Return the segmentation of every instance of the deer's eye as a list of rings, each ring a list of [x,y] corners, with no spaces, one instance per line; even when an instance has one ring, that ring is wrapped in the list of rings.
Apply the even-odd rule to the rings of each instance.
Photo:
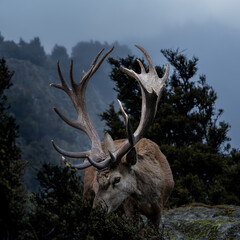
[[[121,178],[119,177],[115,177],[113,181],[113,185],[114,185],[120,182]]]

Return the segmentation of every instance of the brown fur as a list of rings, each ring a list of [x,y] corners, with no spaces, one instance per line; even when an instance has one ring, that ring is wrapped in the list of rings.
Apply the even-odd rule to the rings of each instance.
[[[174,186],[173,176],[170,167],[166,158],[159,148],[157,144],[143,137],[135,146],[136,151],[138,155],[138,159],[136,164],[131,166],[126,162],[126,154],[122,159],[119,165],[114,169],[108,169],[102,172],[98,173],[94,167],[90,167],[84,170],[84,196],[94,196],[94,203],[97,205],[102,205],[101,202],[104,198],[104,203],[109,206],[111,201],[105,199],[111,199],[111,194],[115,195],[118,190],[112,186],[112,176],[120,176],[123,185],[117,196],[126,195],[122,201],[125,212],[128,216],[133,215],[136,210],[138,210],[152,222],[158,225],[160,222],[161,216],[161,212],[171,193]],[[116,149],[125,141],[123,140],[114,141]],[[127,189],[125,194],[125,185]],[[105,195],[109,195],[106,198]]]

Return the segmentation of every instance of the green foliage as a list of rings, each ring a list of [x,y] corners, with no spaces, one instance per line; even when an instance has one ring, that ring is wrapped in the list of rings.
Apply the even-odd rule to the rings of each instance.
[[[19,235],[22,230],[25,213],[25,208],[24,208],[26,197],[26,192],[23,183],[23,175],[25,167],[25,163],[21,158],[21,152],[19,148],[16,144],[16,140],[19,135],[17,126],[13,117],[9,115],[7,111],[10,107],[7,102],[7,98],[4,94],[5,90],[9,88],[12,84],[10,81],[13,75],[13,72],[9,71],[5,60],[1,58],[0,63],[0,190],[1,194],[0,215],[0,239],[18,239]]]
[[[164,97],[159,106],[159,117],[157,117],[157,121],[161,120],[160,124],[163,134],[163,139],[167,139],[169,141],[164,143],[170,143],[179,147],[185,145],[189,146],[197,142],[205,143],[210,147],[212,147],[211,151],[218,152],[229,139],[227,133],[229,129],[229,125],[224,122],[219,122],[219,118],[223,112],[222,108],[216,112],[216,107],[215,102],[217,98],[217,95],[213,88],[207,84],[205,75],[200,75],[198,79],[196,79],[197,67],[198,58],[194,57],[192,59],[188,60],[186,56],[181,53],[177,50],[162,50],[163,54],[173,67],[174,71],[169,80],[169,84]],[[165,115],[160,111],[166,107],[161,104],[168,104],[167,110],[172,109]]]
[[[40,183],[40,188],[38,193],[33,195],[32,200],[34,206],[35,206],[30,216],[30,224],[33,235],[37,235],[39,239],[78,239],[76,236],[87,231],[84,222],[86,222],[88,207],[85,207],[82,199],[83,189],[80,176],[74,171],[67,167],[63,168],[56,166],[52,166],[48,164],[44,164],[37,177]],[[78,238],[83,239],[85,238]]]
[[[79,239],[99,239],[115,239],[119,240],[126,239],[160,239],[155,237],[160,234],[160,230],[155,230],[149,227],[142,231],[145,225],[140,216],[135,216],[135,218],[127,218],[121,209],[115,213],[107,214],[100,208],[92,209],[92,205],[91,201],[83,198],[83,187],[80,176],[76,171],[66,167],[61,167],[54,165],[44,164],[38,175],[38,179],[40,182],[40,187],[38,192],[32,196],[32,203],[34,207],[29,217],[28,239],[55,239],[59,240],[64,239]]]
[[[149,239],[147,240],[161,239],[163,234],[162,230],[154,228],[150,226],[145,225],[141,216],[137,215],[133,217],[126,217],[121,208],[116,212],[108,214],[104,213],[101,209],[94,209],[90,215],[90,219],[89,234],[93,239],[104,240],[104,239],[119,240],[129,239],[136,240],[142,240]]]
[[[196,76],[198,59],[195,57],[189,59],[181,52],[178,50],[162,50],[162,53],[172,66],[170,76],[160,101],[154,123],[149,129],[146,137],[156,142],[167,157],[173,172],[175,183],[175,187],[172,195],[169,201],[169,206],[177,206],[192,202],[203,202],[213,204],[227,203],[240,204],[240,192],[238,188],[230,187],[235,185],[235,181],[239,180],[236,174],[239,173],[239,151],[235,150],[230,154],[227,152],[230,148],[228,135],[229,125],[225,122],[220,120],[223,110],[217,110],[216,105],[217,93],[207,84],[205,75]],[[128,114],[131,122],[135,129],[138,125],[139,120],[141,113],[141,96],[139,88],[136,81],[120,71],[119,67],[122,66],[131,69],[139,73],[140,69],[134,57],[129,55],[126,59],[109,59],[109,63],[112,65],[111,78],[116,84],[116,90],[125,110]],[[101,115],[107,126],[113,138],[119,138],[125,127],[121,121],[121,113],[116,111],[112,104],[108,110]],[[164,71],[164,67],[157,66],[156,70],[159,76],[163,76]]]

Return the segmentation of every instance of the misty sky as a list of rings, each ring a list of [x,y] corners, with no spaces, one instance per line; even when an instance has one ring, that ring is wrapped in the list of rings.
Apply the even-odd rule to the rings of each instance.
[[[50,53],[55,44],[66,46],[70,54],[71,49],[77,42],[82,41],[96,40],[110,44],[116,41],[129,46],[134,54],[139,54],[134,48],[134,43],[143,46],[151,55],[155,64],[163,64],[166,60],[160,55],[160,49],[167,48],[181,48],[190,58],[193,54],[199,58],[199,74],[206,74],[208,83],[213,86],[218,95],[217,107],[225,110],[221,120],[225,120],[232,126],[229,134],[232,139],[231,143],[233,147],[240,148],[240,93],[240,79],[239,75],[240,65],[240,0],[135,0],[39,0],[0,0],[0,31],[6,40],[13,40],[17,43],[21,37],[26,42],[38,36],[47,53]]]

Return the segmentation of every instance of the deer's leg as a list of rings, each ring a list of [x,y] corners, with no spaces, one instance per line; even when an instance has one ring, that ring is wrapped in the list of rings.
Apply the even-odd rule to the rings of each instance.
[[[159,227],[161,220],[161,215],[162,207],[161,203],[157,202],[150,204],[144,203],[146,204],[141,204],[140,209],[141,209],[141,213],[147,217],[148,219],[148,224],[151,225],[158,227]]]
[[[162,207],[160,203],[158,202],[151,204],[151,213],[148,218],[148,223],[151,225],[155,225],[153,226],[159,227],[160,223],[161,223],[161,219]]]

